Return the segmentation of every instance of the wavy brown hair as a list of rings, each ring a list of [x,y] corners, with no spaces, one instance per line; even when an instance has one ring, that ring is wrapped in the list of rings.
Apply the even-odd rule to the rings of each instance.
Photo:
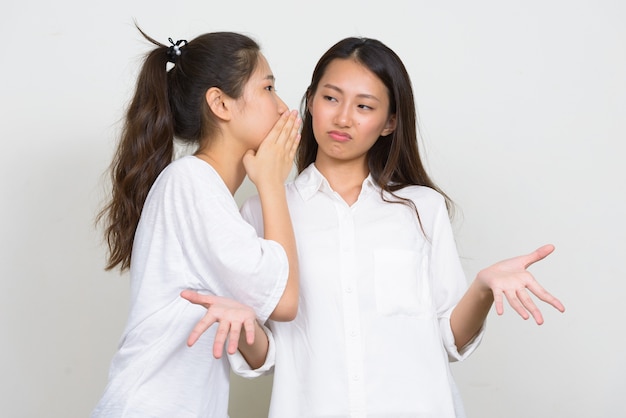
[[[328,66],[334,59],[354,59],[375,74],[387,88],[390,106],[389,115],[396,114],[396,129],[384,140],[377,140],[368,153],[368,166],[373,179],[381,189],[381,197],[388,202],[406,204],[414,209],[419,220],[419,214],[415,205],[411,200],[397,196],[394,192],[410,185],[426,186],[438,191],[444,198],[451,217],[453,206],[453,202],[430,178],[422,162],[418,146],[418,129],[414,98],[411,81],[404,65],[395,52],[376,39],[366,38],[348,37],[335,44],[320,58],[314,70],[311,82],[302,100],[301,111],[303,118],[303,125],[300,143],[296,158],[297,172],[302,172],[305,168],[315,161],[318,149],[312,126],[312,117],[308,109],[308,101],[313,97]],[[387,200],[384,195],[386,190],[395,200]]]
[[[134,95],[127,110],[122,134],[109,170],[112,184],[111,198],[96,217],[96,223],[105,223],[104,237],[109,249],[106,271],[119,266],[122,271],[130,267],[134,236],[147,195],[157,177],[174,158],[174,138],[186,143],[198,145],[202,142],[210,140],[217,130],[215,118],[205,100],[206,91],[212,87],[217,87],[230,97],[237,99],[242,95],[244,86],[256,68],[260,51],[259,45],[247,36],[231,32],[218,32],[203,34],[188,42],[179,40],[180,55],[172,54],[174,47],[162,44],[147,35],[138,27],[141,34],[156,47],[146,55],[138,77]]]

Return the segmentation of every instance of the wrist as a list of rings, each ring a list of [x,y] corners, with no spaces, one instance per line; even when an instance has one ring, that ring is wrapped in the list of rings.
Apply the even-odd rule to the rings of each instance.
[[[482,299],[493,298],[493,292],[491,288],[487,283],[486,277],[484,270],[481,270],[476,276],[474,280],[471,285],[471,288],[473,288],[473,292]]]
[[[278,181],[267,181],[256,185],[259,195],[276,195],[285,194],[285,183]]]

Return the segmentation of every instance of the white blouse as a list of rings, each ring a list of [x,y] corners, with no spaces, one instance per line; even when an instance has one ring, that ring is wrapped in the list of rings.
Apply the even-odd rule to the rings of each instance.
[[[204,307],[192,304],[180,296],[181,291],[187,289],[234,298],[253,307],[261,320],[266,320],[275,308],[286,286],[288,274],[288,260],[284,250],[277,242],[260,239],[253,228],[242,219],[235,200],[219,175],[209,164],[193,156],[178,159],[169,165],[156,180],[146,200],[135,237],[130,271],[131,287],[131,305],[128,321],[117,352],[112,360],[108,384],[100,401],[92,413],[93,418],[113,417],[118,418],[172,417],[183,418],[227,418],[230,366],[226,356],[217,361],[211,354],[217,326],[211,327],[192,348],[185,343],[193,327],[207,313]]]
[[[484,329],[459,352],[456,348],[449,321],[451,312],[468,287],[459,259],[444,200],[441,195],[427,187],[410,186],[396,193],[416,203],[424,233],[413,209],[404,204],[383,202],[379,189],[369,177],[364,181],[359,199],[349,207],[312,164],[287,187],[287,195],[298,246],[300,269],[300,305],[296,319],[291,322],[267,321],[275,341],[275,363],[270,418],[323,417],[394,417],[464,417],[463,406],[450,371],[449,362],[464,359],[479,345]],[[241,214],[262,234],[263,221],[258,197],[253,197],[244,204]],[[240,362],[236,372],[249,376],[255,375]]]

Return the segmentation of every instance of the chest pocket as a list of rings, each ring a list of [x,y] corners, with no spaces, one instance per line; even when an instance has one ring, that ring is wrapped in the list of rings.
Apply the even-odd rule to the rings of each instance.
[[[434,314],[430,284],[428,255],[423,251],[418,251],[391,249],[379,249],[374,252],[374,274],[376,307],[378,312],[383,315],[402,315],[430,317]]]

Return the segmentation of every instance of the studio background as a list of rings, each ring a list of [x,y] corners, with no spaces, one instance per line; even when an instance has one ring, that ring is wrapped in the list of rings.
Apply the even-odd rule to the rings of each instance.
[[[431,174],[458,205],[454,226],[468,281],[480,269],[498,260],[531,251],[545,243],[555,243],[556,253],[530,269],[568,308],[564,315],[542,305],[546,323],[540,327],[519,318],[507,305],[503,318],[490,313],[486,337],[477,353],[453,368],[470,418],[607,417],[626,416],[624,296],[626,292],[626,202],[624,156],[626,123],[626,3],[617,0],[529,1],[313,1],[111,1],[105,2],[25,0],[5,3],[0,18],[0,124],[4,143],[0,157],[0,310],[0,415],[13,418],[30,417],[62,418],[87,417],[104,389],[110,361],[123,330],[128,310],[128,276],[104,271],[105,248],[93,222],[108,189],[106,174],[143,54],[151,47],[133,27],[134,18],[148,34],[165,43],[168,37],[190,39],[206,31],[229,30],[245,33],[259,41],[277,78],[277,91],[291,108],[297,108],[316,61],[327,48],[346,35],[378,38],[401,55],[413,80],[423,137],[422,145]],[[248,381],[235,378],[232,385],[231,418],[266,417],[271,378]],[[239,202],[255,190],[248,181],[236,196]]]

